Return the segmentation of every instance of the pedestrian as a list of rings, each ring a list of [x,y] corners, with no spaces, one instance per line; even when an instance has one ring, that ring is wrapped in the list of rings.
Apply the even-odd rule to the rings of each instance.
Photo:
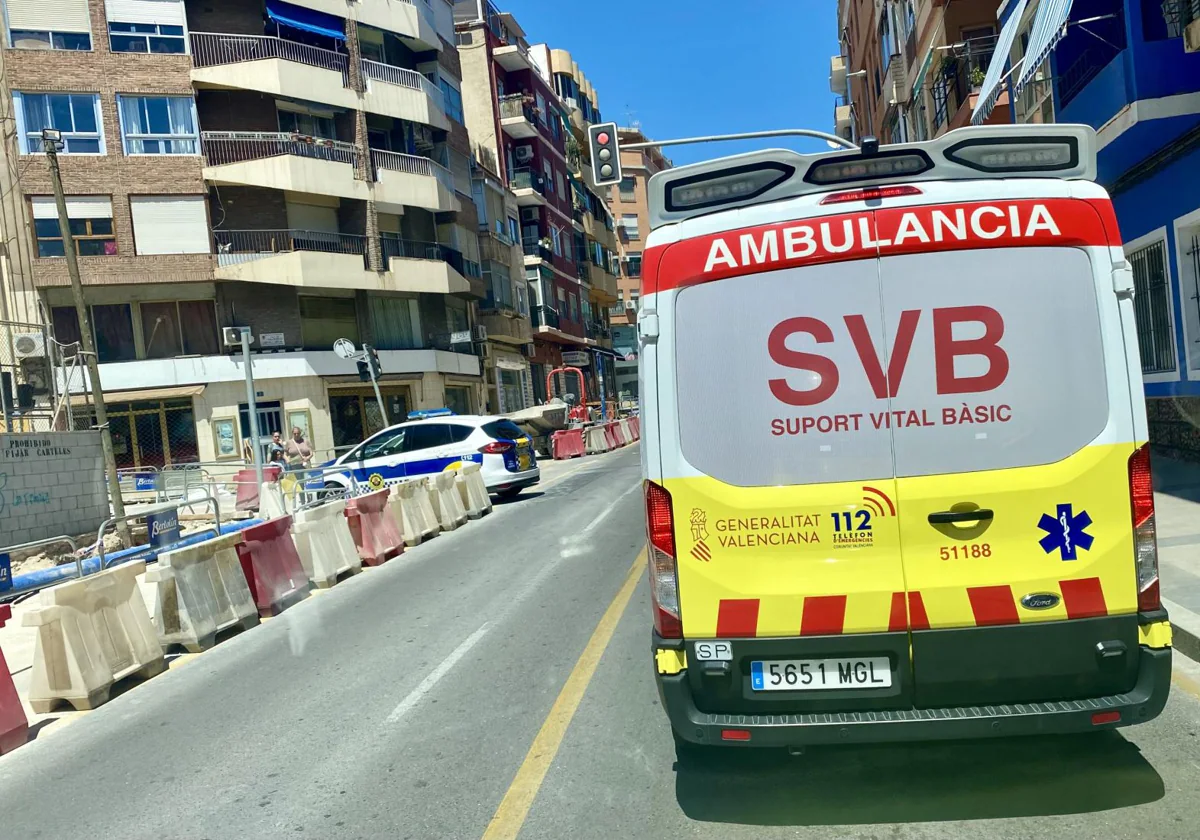
[[[272,440],[269,449],[268,461],[273,464],[286,464],[285,451],[285,446],[282,440],[281,433],[277,431],[272,434]]]
[[[310,466],[313,453],[311,447],[304,437],[301,428],[295,425],[291,431],[291,438],[287,443],[285,449],[287,463],[290,470],[307,470]]]

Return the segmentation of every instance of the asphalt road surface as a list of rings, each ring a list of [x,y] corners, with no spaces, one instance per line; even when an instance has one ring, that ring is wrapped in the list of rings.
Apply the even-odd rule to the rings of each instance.
[[[0,836],[6,839],[265,838],[618,838],[1188,838],[1200,835],[1200,668],[1178,657],[1176,685],[1163,717],[1141,727],[1083,737],[812,750],[800,757],[744,750],[679,765],[652,680],[645,572],[637,563],[644,543],[637,446],[605,456],[553,465],[544,485],[486,517],[312,597],[259,628],[230,639],[0,759]]]

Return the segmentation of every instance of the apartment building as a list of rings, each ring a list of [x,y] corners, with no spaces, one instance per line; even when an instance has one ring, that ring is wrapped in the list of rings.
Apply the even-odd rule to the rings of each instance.
[[[458,0],[454,9],[458,48],[464,73],[463,96],[466,119],[479,161],[492,161],[515,197],[516,213],[508,218],[513,237],[521,242],[532,329],[532,346],[528,351],[534,399],[540,402],[547,398],[546,373],[568,362],[586,370],[589,402],[598,400],[603,362],[598,361],[609,341],[604,311],[615,296],[615,274],[603,200],[582,179],[581,137],[585,137],[587,121],[598,118],[594,93],[580,94],[581,75],[568,54],[543,44],[531,46],[517,19],[484,0]]]
[[[299,424],[322,454],[357,442],[384,424],[369,384],[358,381],[355,365],[333,354],[332,341],[342,337],[380,349],[386,417],[394,423],[415,408],[447,406],[466,413],[486,406],[474,302],[486,299],[472,196],[471,146],[463,121],[460,73],[449,0],[297,0],[5,0],[4,82],[17,129],[6,150],[19,173],[32,249],[32,285],[50,315],[56,340],[69,345],[80,337],[39,133],[46,127],[62,131],[61,169],[121,467],[239,458],[249,425],[242,361],[222,343],[222,327],[249,327],[255,340],[254,370],[260,426],[265,434]],[[84,402],[78,378],[69,387]]]
[[[642,245],[650,231],[647,183],[652,175],[673,165],[657,147],[638,150],[621,149],[622,182],[609,188],[608,202],[616,220],[620,250],[621,275],[618,281],[617,300],[611,311],[614,349],[619,357],[615,366],[618,395],[622,401],[637,401],[637,352],[636,319],[641,290]],[[618,128],[618,144],[648,142],[647,138],[638,127]]]
[[[997,42],[996,0],[838,0],[840,54],[831,58],[830,88],[836,96],[834,120],[836,134],[853,141],[870,134],[887,143],[925,140],[970,123]],[[1006,122],[1007,94],[1002,92],[999,102],[1001,113],[989,118],[989,122]]]

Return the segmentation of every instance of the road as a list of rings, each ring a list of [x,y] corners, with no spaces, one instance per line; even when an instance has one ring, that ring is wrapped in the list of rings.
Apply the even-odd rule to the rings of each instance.
[[[643,569],[634,569],[643,541],[637,447],[605,456],[559,464],[545,486],[475,522],[312,597],[257,629],[230,639],[0,759],[0,837],[25,838],[389,838],[742,838],[845,837],[982,838],[1193,837],[1200,817],[1200,669],[1183,659],[1165,715],[1143,727],[1079,738],[813,750],[801,757],[743,751],[680,766],[653,685],[648,642],[649,609]]]

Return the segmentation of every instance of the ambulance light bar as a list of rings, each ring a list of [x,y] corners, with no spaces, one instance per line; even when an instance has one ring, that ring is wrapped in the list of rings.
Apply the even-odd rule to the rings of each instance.
[[[666,207],[672,211],[695,210],[718,205],[755,198],[794,174],[795,167],[766,161],[765,163],[727,169],[714,176],[700,175],[673,181],[666,197]]]
[[[804,180],[817,185],[832,185],[858,181],[914,175],[927,171],[934,166],[928,155],[919,150],[898,152],[885,152],[874,155],[841,156],[832,160],[814,164],[805,175]]]
[[[1019,172],[1049,172],[1072,169],[1078,166],[1079,158],[1077,138],[1069,137],[1049,138],[1014,143],[1003,138],[984,138],[962,141],[946,149],[944,154],[950,160],[976,170],[988,173]]]

